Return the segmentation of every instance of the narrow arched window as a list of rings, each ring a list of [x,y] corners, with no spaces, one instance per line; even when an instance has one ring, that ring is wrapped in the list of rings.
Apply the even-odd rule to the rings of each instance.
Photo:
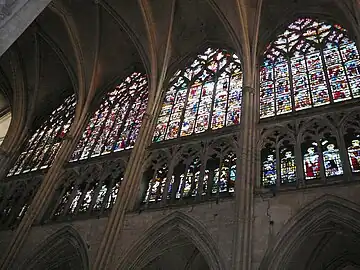
[[[99,108],[94,114],[90,120],[71,158],[71,161],[81,160],[127,149],[132,148],[138,135],[141,124],[142,118],[145,112],[148,98],[148,85],[146,76],[136,72],[129,76],[119,85],[105,95]]]
[[[14,166],[9,170],[8,176],[10,176],[46,168],[51,165],[56,155],[62,141],[69,129],[74,117],[76,102],[75,95],[72,95],[65,100],[62,105],[52,112],[52,113],[48,118],[33,134],[23,149]]]
[[[294,112],[360,97],[360,63],[358,50],[355,43],[350,39],[346,30],[339,25],[334,25],[308,18],[301,18],[289,25],[285,31],[267,47],[263,64],[260,73],[260,119]]]
[[[177,72],[170,82],[169,88],[166,93],[154,135],[154,141],[157,142],[203,132],[209,130],[213,130],[239,123],[241,111],[242,83],[242,71],[239,58],[228,50],[208,48],[204,53],[200,54],[185,68]]]

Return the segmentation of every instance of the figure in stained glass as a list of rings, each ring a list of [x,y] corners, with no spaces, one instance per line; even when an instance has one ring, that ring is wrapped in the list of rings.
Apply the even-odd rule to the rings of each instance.
[[[198,55],[190,65],[184,69],[177,72],[171,81],[169,89],[166,93],[155,131],[153,140],[156,142],[204,132],[210,129],[217,129],[230,125],[239,124],[240,120],[241,110],[242,71],[239,59],[236,55],[230,53],[226,50],[209,48],[203,53]]]
[[[281,159],[281,183],[288,183],[295,182],[296,180],[296,172],[295,157],[292,150],[288,149],[282,149],[281,154],[282,158]]]
[[[339,149],[337,149],[333,143],[324,143],[328,141],[324,141],[322,146],[327,148],[326,149],[323,153],[323,157],[326,177],[332,176],[341,175],[343,174],[342,163],[341,161]]]
[[[264,186],[276,185],[277,174],[276,171],[276,161],[274,155],[275,154],[268,154],[265,161],[263,161],[263,178],[262,176]]]
[[[352,140],[352,144],[349,148],[348,146],[348,154],[352,172],[360,172],[360,140],[356,139]]]
[[[307,149],[307,153],[303,155],[305,156],[303,157],[304,161],[304,165],[305,175],[306,180],[314,179],[319,177],[320,176],[320,172],[319,155],[317,152],[315,147],[313,146],[312,146]]]

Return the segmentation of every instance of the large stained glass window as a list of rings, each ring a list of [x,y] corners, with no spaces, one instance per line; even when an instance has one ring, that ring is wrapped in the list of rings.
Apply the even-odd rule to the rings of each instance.
[[[234,54],[226,50],[208,48],[203,54],[198,55],[194,61],[186,68],[177,72],[171,82],[168,90],[166,93],[158,121],[154,136],[154,141],[157,142],[161,141],[203,132],[210,129],[214,130],[227,126],[238,124],[240,120],[242,92],[242,71],[239,58]]]
[[[115,152],[133,147],[133,146],[138,135],[141,124],[142,118],[146,109],[148,94],[148,85],[146,76],[140,73],[135,72],[124,80],[121,84],[117,86],[104,97],[99,109],[94,114],[90,120],[72,156],[70,161],[76,161],[107,154],[113,152]]]
[[[19,157],[7,175],[10,176],[46,168],[51,165],[56,155],[62,141],[69,129],[74,117],[76,102],[74,94],[66,99],[61,106],[54,110],[47,120],[35,131],[23,149]]]
[[[333,103],[360,97],[360,60],[358,51],[355,43],[349,39],[347,31],[339,25],[333,25],[307,18],[301,18],[289,25],[283,34],[279,35],[277,39],[268,46],[265,55],[265,59],[260,71],[260,117],[265,118]]]

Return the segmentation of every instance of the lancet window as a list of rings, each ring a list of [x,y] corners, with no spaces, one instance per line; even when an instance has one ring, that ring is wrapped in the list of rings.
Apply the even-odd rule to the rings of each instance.
[[[51,165],[56,155],[62,141],[69,130],[74,117],[76,102],[75,95],[69,96],[71,97],[66,98],[62,105],[52,112],[52,113],[48,118],[32,135],[23,149],[14,166],[9,170],[8,176],[10,176],[46,168]]]
[[[307,18],[301,18],[289,25],[283,34],[279,35],[277,39],[268,46],[265,53],[265,59],[260,71],[260,119],[294,112],[360,97],[360,60],[358,50],[355,43],[350,39],[347,31],[339,25],[328,23]]]
[[[24,179],[20,179],[12,181],[4,182],[0,184],[0,229],[6,229],[13,228],[20,223],[32,201],[40,185],[42,177],[38,175],[37,176]]]
[[[236,177],[236,164],[237,158],[230,143],[226,140],[220,142],[202,143],[199,145],[193,145],[175,146],[170,149],[154,150],[148,161],[150,164],[147,171],[144,175],[144,196],[143,203],[146,205],[157,202],[162,202],[166,204],[172,204],[181,201],[190,201],[214,198],[231,194],[234,192]]]
[[[192,63],[185,68],[178,71],[172,79],[169,87],[166,93],[154,135],[154,141],[157,142],[204,132],[208,130],[213,130],[232,125],[239,124],[241,112],[242,86],[242,71],[239,58],[228,50],[208,48],[204,53],[198,55]]]
[[[271,132],[264,133],[263,146],[261,153],[261,177],[263,186],[268,186],[288,184],[296,183],[296,163],[294,149],[294,141],[295,139],[291,129],[287,128],[275,128],[275,130]]]
[[[104,97],[99,109],[94,114],[90,120],[70,160],[71,161],[81,160],[127,149],[132,148],[138,135],[141,124],[142,118],[145,112],[148,98],[148,85],[146,76],[140,73],[135,72],[124,80],[121,84],[115,87],[115,89],[107,93]]]
[[[360,113],[355,111],[350,110],[347,116],[340,116],[335,112],[332,117],[329,115],[325,117],[321,116],[317,116],[290,124],[288,122],[286,127],[280,126],[264,131],[262,135],[261,166],[261,180],[262,186],[267,187],[276,185],[278,186],[286,184],[303,185],[314,183],[343,179],[351,179],[358,178],[357,173],[360,173]]]
[[[58,189],[49,208],[48,218],[53,219],[59,219],[80,216],[98,216],[112,208],[115,202],[123,177],[125,166],[123,160],[112,160],[114,161],[91,164],[77,168],[69,168],[62,178],[63,182]]]

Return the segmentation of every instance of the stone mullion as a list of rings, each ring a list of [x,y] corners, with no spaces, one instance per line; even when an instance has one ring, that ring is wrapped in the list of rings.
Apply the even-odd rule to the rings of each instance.
[[[281,183],[281,162],[280,149],[281,143],[278,142],[275,148],[276,153],[276,177],[276,186],[279,187],[280,187]]]
[[[352,179],[352,174],[351,167],[348,154],[346,145],[343,132],[339,131],[337,133],[337,139],[336,137],[339,147],[340,156],[343,166],[343,170],[345,181],[348,181]]]
[[[79,199],[75,209],[73,213],[71,214],[75,216],[78,214],[80,208],[84,201],[86,195],[89,190],[89,187],[92,182],[90,181],[92,180],[88,181],[87,180],[85,187],[81,192],[82,192]]]
[[[60,193],[56,194],[56,201],[53,206],[49,206],[53,208],[51,209],[49,209],[48,215],[43,217],[43,220],[50,220],[54,217],[55,213],[55,212],[60,205],[60,204],[65,193],[71,184],[71,182],[70,181],[69,185],[64,185]],[[60,179],[63,180],[65,179]],[[66,182],[66,179],[65,180]]]
[[[108,209],[107,206],[107,205],[110,199],[111,202],[111,195],[113,187],[116,185],[116,179],[112,178],[109,182],[107,190],[105,195],[100,209],[100,213],[102,213]],[[112,205],[109,205],[109,209],[111,206]]]
[[[213,180],[215,176],[215,171],[213,170],[209,170],[208,183],[208,188],[206,196],[207,196],[207,199],[211,198],[212,194],[213,182]]]
[[[233,262],[232,269],[250,269],[251,265],[251,239],[252,229],[253,207],[253,185],[255,175],[253,171],[254,168],[255,156],[252,152],[255,150],[256,130],[255,131],[256,117],[255,89],[249,86],[243,86],[243,107],[241,123],[240,136],[237,147],[237,164],[236,187],[235,193],[236,199],[235,213],[237,226],[234,234],[233,251]]]
[[[58,180],[63,172],[63,165],[67,162],[75,147],[77,142],[81,135],[87,119],[86,114],[83,114],[73,125],[62,144],[51,167],[49,169],[40,185],[40,186],[34,198],[22,220],[17,228],[11,241],[8,246],[7,250],[3,254],[2,260],[0,265],[0,269],[5,269],[9,268],[25,240],[35,220],[43,215],[53,194],[59,182]]]
[[[169,165],[168,171],[166,177],[166,182],[164,188],[164,189],[161,200],[161,206],[165,206],[167,203],[168,198],[167,200],[168,191],[170,184],[172,180],[172,177],[174,173],[174,168],[176,164],[176,157],[172,159]],[[174,190],[171,191],[174,192]]]
[[[150,194],[152,189],[154,185],[154,180],[156,177],[158,169],[159,171],[159,166],[155,166],[153,175],[149,182],[147,191],[149,191],[149,195],[146,199],[146,200],[145,204],[147,205],[149,204]]]
[[[224,157],[223,152],[221,152],[218,170],[218,177],[216,185],[216,197],[219,198],[220,194],[220,184],[221,172],[223,168]],[[215,177],[215,174],[214,175]]]
[[[189,160],[187,160],[185,168],[183,181],[182,181],[180,189],[180,200],[183,200],[183,195],[184,189],[186,182],[189,168],[191,164],[191,161]]]
[[[74,184],[74,188],[71,193],[68,200],[65,205],[64,208],[63,213],[59,216],[64,216],[68,214],[70,208],[73,201],[77,194],[77,192],[81,183],[81,181],[80,180],[78,184],[77,180]]]
[[[196,196],[196,200],[201,200],[203,192],[203,185],[205,174],[207,159],[207,149],[205,149],[205,153],[202,153],[200,159],[201,160],[200,171],[198,182],[198,188]]]
[[[98,182],[96,188],[94,190],[91,201],[89,205],[89,209],[88,210],[90,214],[92,212],[95,205],[98,197],[99,195],[100,190],[102,189],[103,182],[104,180],[102,176],[101,178]]]
[[[320,135],[318,133],[316,137],[316,142],[318,146],[319,161],[320,169],[320,178],[325,184],[327,181],[326,172],[325,168],[323,152]]]
[[[302,143],[300,139],[298,138],[295,143],[294,149],[296,169],[297,186],[300,187],[304,187],[306,184],[304,176],[304,172],[302,154],[301,145]]]

